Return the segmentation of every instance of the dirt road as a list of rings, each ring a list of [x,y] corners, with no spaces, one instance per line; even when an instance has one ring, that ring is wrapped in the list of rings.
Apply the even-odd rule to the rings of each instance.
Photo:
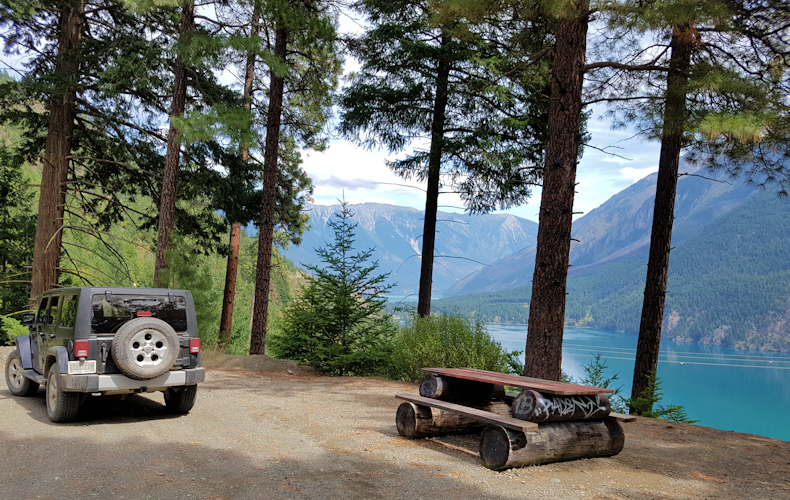
[[[199,387],[197,404],[189,415],[174,417],[164,411],[162,394],[138,395],[129,398],[97,397],[87,401],[76,424],[56,425],[47,420],[43,391],[31,398],[11,397],[3,380],[0,384],[0,499],[143,498],[167,499],[284,498],[335,499],[400,499],[633,498],[790,499],[790,442],[646,419],[625,426],[626,446],[618,456],[495,472],[485,469],[476,455],[477,440],[472,436],[410,441],[398,437],[393,421],[398,402],[392,395],[399,392],[416,392],[417,386],[378,379],[322,377],[295,369],[291,364],[215,356],[209,363],[207,381]],[[4,366],[5,348],[0,348],[0,365]]]

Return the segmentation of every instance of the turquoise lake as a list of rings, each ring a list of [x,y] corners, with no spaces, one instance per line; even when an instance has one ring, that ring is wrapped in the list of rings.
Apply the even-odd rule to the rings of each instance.
[[[659,404],[683,405],[689,418],[700,421],[696,424],[720,429],[760,435],[790,441],[790,354],[761,351],[752,351],[669,341],[662,341],[660,352],[658,373],[664,398]],[[607,376],[620,374],[612,389],[622,385],[621,394],[630,396],[637,335],[589,329],[565,328],[562,367],[565,372],[578,381],[584,377],[583,365],[591,363],[595,353],[600,353],[608,366]],[[505,349],[523,351],[526,340],[526,325],[487,324],[488,331]]]

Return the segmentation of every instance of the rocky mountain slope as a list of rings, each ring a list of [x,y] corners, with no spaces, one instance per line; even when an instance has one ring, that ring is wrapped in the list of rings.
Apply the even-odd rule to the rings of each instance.
[[[537,233],[537,224],[531,221],[506,214],[473,215],[439,212],[438,216],[434,272],[434,290],[444,290],[463,277],[526,246],[534,245]],[[423,212],[412,208],[381,204],[350,204],[353,220],[357,223],[355,249],[360,250],[375,248],[374,259],[378,259],[380,272],[390,272],[390,283],[397,283],[394,293],[405,294],[417,293],[419,286],[423,222]],[[305,211],[310,217],[310,228],[306,233],[301,246],[293,246],[284,252],[286,257],[298,264],[320,264],[314,250],[335,237],[328,225],[329,220],[339,209],[339,205],[326,206],[312,205]]]
[[[625,258],[646,256],[649,246],[657,174],[652,174],[617,194],[600,206],[574,222],[570,261],[572,275],[589,272],[589,268]],[[697,233],[717,218],[727,213],[743,203],[756,192],[754,188],[740,183],[732,183],[723,178],[712,180],[695,174],[681,177],[678,184],[678,194],[676,204],[676,218],[673,230],[673,244],[679,244]],[[446,291],[447,296],[496,291],[530,285],[534,269],[535,247],[527,247],[459,281]]]

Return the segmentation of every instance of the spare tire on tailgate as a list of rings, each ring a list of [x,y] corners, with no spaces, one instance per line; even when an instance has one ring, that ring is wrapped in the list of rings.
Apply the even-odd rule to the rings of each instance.
[[[112,356],[118,369],[130,378],[141,380],[154,378],[168,372],[178,357],[179,347],[178,337],[174,329],[167,323],[159,319],[148,317],[140,317],[131,320],[121,326],[118,330],[112,343],[111,350]]]

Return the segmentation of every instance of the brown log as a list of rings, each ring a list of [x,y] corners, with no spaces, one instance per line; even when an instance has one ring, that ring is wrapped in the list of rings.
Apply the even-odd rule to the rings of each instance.
[[[439,400],[457,402],[472,405],[472,406],[493,400],[500,400],[504,399],[504,386],[489,383],[463,379],[433,375],[427,375],[422,381],[419,392],[421,396]]]
[[[399,407],[396,414],[396,426],[400,435],[409,438],[416,438],[455,434],[465,434],[477,432],[484,428],[486,424],[472,418],[450,411],[438,408],[432,408],[404,401]],[[510,406],[502,401],[480,406],[476,408],[503,416],[510,416]]]
[[[589,395],[546,395],[533,390],[525,390],[512,401],[512,410],[514,418],[536,422],[563,421],[598,419],[606,417],[610,412],[611,408],[609,399],[605,394]]]
[[[603,457],[616,455],[622,450],[624,443],[624,434],[621,426],[616,421],[594,421],[553,422],[541,424],[538,430],[525,432],[511,430],[500,426],[490,425],[483,430],[480,441],[480,455],[486,467],[496,470],[585,458]]]

